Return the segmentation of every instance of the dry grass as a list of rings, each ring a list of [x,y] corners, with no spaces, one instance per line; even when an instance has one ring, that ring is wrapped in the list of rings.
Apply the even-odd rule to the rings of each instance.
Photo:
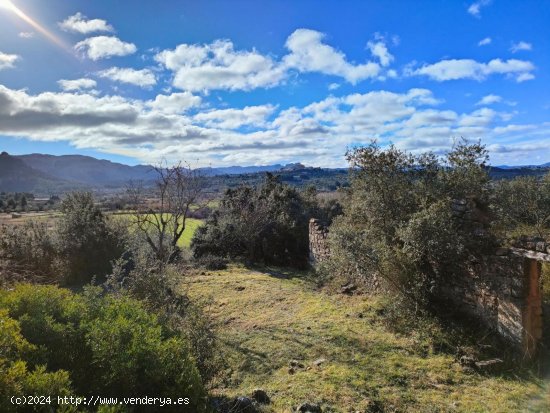
[[[224,271],[217,271],[188,277],[181,287],[193,298],[210,300],[209,312],[217,322],[227,364],[223,377],[214,386],[212,393],[229,397],[248,394],[256,387],[264,388],[272,399],[271,412],[287,412],[304,401],[319,402],[325,411],[349,412],[358,411],[372,411],[377,406],[383,407],[385,412],[493,412],[550,411],[548,398],[541,397],[541,383],[535,378],[523,379],[506,376],[487,376],[465,372],[452,355],[435,352],[429,340],[417,334],[399,335],[390,331],[379,314],[382,304],[380,300],[363,296],[330,295],[314,289],[313,285],[298,274],[265,273],[236,266]],[[305,366],[289,374],[289,363],[294,359]],[[315,360],[326,359],[317,366]]]

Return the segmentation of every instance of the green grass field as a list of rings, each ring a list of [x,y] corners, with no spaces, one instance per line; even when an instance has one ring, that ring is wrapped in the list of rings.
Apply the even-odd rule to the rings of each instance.
[[[181,238],[179,239],[178,244],[179,247],[184,247],[188,248],[190,245],[192,237],[196,230],[203,222],[202,220],[191,218],[187,218],[186,223],[186,228]],[[115,219],[125,219],[129,221],[131,217],[130,214],[124,213],[118,213],[109,215]]]
[[[213,385],[212,393],[225,396],[249,395],[254,388],[265,388],[273,402],[265,411],[288,412],[305,401],[320,403],[324,412],[465,412],[550,412],[550,401],[539,380],[533,377],[522,378],[512,375],[486,375],[464,371],[453,354],[435,351],[431,339],[414,331],[405,335],[393,333],[380,313],[381,303],[380,299],[361,296],[335,295],[316,290],[313,284],[298,275],[258,272],[234,265],[227,270],[186,277],[181,289],[194,298],[211,300],[207,310],[216,322],[226,362],[222,379]],[[294,359],[303,366],[290,371],[290,362]]]

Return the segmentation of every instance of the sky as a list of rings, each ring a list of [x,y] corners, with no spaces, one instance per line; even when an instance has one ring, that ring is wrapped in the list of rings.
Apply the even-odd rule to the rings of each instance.
[[[346,167],[345,151],[374,139],[383,146],[391,145],[416,153],[430,150],[443,155],[460,138],[485,143],[494,166],[550,163],[550,0],[525,1],[497,0],[263,1],[13,0],[0,0],[0,150],[12,153],[84,154],[129,164],[185,161],[198,166],[262,165],[297,162],[313,166]]]

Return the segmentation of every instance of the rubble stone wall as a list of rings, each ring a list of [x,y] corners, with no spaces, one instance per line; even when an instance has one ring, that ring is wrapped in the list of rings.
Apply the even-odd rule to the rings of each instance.
[[[313,218],[311,218],[309,222],[309,259],[311,264],[314,265],[326,259],[330,256],[330,251],[327,240],[328,232],[328,226],[320,220]]]

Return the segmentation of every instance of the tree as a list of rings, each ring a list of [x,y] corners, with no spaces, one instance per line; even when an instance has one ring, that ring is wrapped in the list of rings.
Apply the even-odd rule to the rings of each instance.
[[[157,178],[154,187],[154,205],[147,203],[144,198],[144,189],[142,185],[138,184],[131,185],[128,192],[133,209],[132,218],[132,224],[141,232],[157,259],[161,262],[171,262],[176,259],[180,251],[177,245],[186,228],[186,221],[193,206],[197,206],[203,200],[202,196],[205,185],[205,180],[200,171],[186,165],[178,164],[171,167],[165,167],[159,166],[154,168]]]
[[[353,150],[346,154],[351,167],[351,187],[344,206],[344,215],[336,218],[329,231],[332,259],[327,265],[331,271],[346,277],[358,279],[368,283],[376,277],[381,277],[389,287],[415,304],[426,304],[434,297],[434,293],[445,278],[462,269],[469,257],[480,253],[492,243],[491,235],[482,231],[477,237],[469,224],[454,218],[451,207],[454,201],[467,199],[474,200],[480,208],[484,208],[488,198],[487,152],[482,144],[459,141],[447,155],[441,159],[431,152],[416,156],[392,146],[383,150],[376,142]]]
[[[535,232],[542,237],[546,236],[550,227],[550,172],[541,179],[534,177],[518,177],[512,180],[502,180],[495,185],[493,201],[493,208],[496,212],[498,229],[506,233],[512,231],[523,231],[528,233]]]
[[[92,276],[96,275],[101,278],[110,273],[112,266],[111,262],[120,257],[124,250],[124,235],[119,228],[109,224],[101,211],[95,204],[91,192],[75,192],[67,195],[61,204],[62,215],[57,229],[58,247],[67,283],[85,283],[90,281]]]
[[[268,173],[265,182],[257,187],[244,186],[226,191],[219,207],[202,227],[198,228],[192,240],[192,247],[195,258],[209,255],[239,257],[251,262],[255,262],[302,267],[306,265],[308,248],[308,220],[310,216],[310,207],[302,195],[292,187],[280,183],[276,177]]]

